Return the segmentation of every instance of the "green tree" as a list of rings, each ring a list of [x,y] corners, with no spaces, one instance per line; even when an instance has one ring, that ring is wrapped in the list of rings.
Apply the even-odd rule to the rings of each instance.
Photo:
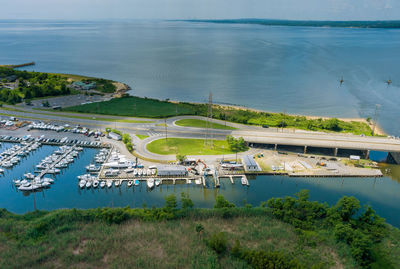
[[[183,209],[189,209],[194,207],[194,203],[193,202],[189,197],[189,195],[183,192],[181,192],[181,204]]]
[[[217,195],[214,206],[212,207],[217,208],[230,208],[235,207],[235,205],[226,200],[223,195],[219,194],[220,195]]]
[[[175,210],[176,210],[177,206],[177,200],[175,195],[173,194],[171,194],[165,197],[165,204],[164,209],[165,207],[166,211],[171,212]]]

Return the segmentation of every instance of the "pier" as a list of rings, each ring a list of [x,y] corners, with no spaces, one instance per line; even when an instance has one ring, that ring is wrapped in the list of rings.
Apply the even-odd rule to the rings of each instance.
[[[62,160],[69,154],[77,148],[74,146],[73,146],[70,148],[65,152],[55,161],[50,165],[49,166],[48,168],[44,169],[39,173],[38,177],[41,178],[45,175],[48,174],[51,169],[54,169],[55,165],[56,165]]]
[[[24,151],[35,143],[36,142],[30,142],[20,149],[7,157],[0,162],[0,166],[2,166],[4,163],[9,161],[15,157],[19,154]]]

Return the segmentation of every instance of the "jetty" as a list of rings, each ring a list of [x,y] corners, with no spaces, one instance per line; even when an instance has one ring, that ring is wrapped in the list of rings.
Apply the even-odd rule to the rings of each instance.
[[[54,169],[55,165],[56,165],[68,155],[77,148],[75,147],[77,146],[73,146],[70,148],[57,158],[56,161],[55,161],[45,169],[42,170],[38,176],[40,178],[41,178],[46,174],[48,174],[51,169]]]
[[[1,67],[13,68],[11,69],[16,68],[22,67],[31,66],[35,65],[35,62],[30,62],[21,64],[13,65],[0,65],[0,67]]]

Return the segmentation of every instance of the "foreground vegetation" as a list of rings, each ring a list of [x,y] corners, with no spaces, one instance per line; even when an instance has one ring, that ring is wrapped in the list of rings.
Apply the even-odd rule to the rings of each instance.
[[[164,208],[145,208],[141,209],[121,208],[107,208],[83,210],[57,210],[50,212],[38,211],[21,215],[16,215],[0,209],[0,268],[42,268],[65,267],[98,268],[361,268],[398,268],[400,264],[398,253],[400,249],[400,231],[388,225],[369,207],[362,208],[354,197],[343,197],[334,206],[308,201],[308,192],[302,191],[294,197],[271,199],[255,208],[248,204],[240,208],[230,203],[221,195],[217,196],[214,209],[195,209],[192,200],[182,192],[179,203],[174,195],[166,196]]]
[[[188,155],[211,155],[230,154],[235,152],[231,150],[227,141],[221,140],[213,140],[213,146],[211,147],[205,145],[205,140],[203,139],[170,138],[166,139],[164,138],[162,139],[155,140],[147,144],[147,149],[151,152],[158,154],[165,155],[171,154]]]
[[[183,119],[175,122],[176,125],[186,127],[206,128],[207,126],[207,122],[203,120],[197,119]],[[212,122],[209,124],[209,128],[218,129],[233,130],[238,129],[233,127]]]
[[[355,121],[343,121],[335,118],[329,119],[309,119],[303,116],[296,116],[279,113],[260,112],[251,110],[239,109],[215,105],[213,108],[213,118],[237,123],[255,125],[266,125],[272,127],[294,128],[307,130],[333,132],[341,132],[357,134],[372,135],[372,130],[367,123]],[[109,101],[93,104],[87,104],[65,108],[69,111],[125,116],[150,117],[159,118],[183,115],[192,115],[207,116],[208,112],[208,108],[207,104],[199,104],[180,102],[178,103],[147,98],[131,97],[124,97],[122,98],[116,98]]]

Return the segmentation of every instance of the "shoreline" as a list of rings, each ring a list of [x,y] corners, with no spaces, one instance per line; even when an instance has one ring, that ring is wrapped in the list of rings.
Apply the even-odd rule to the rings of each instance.
[[[341,118],[325,116],[304,115],[298,114],[284,113],[290,116],[304,117],[309,120],[314,119],[318,119],[320,118],[325,120],[328,119],[336,118],[339,120],[347,122],[353,122],[351,121],[366,123],[373,130],[373,124],[365,119],[361,118]],[[135,95],[130,95],[128,92],[132,90],[132,89],[128,84],[113,80],[106,79],[113,83],[116,88],[114,92],[110,95],[114,98],[119,98],[127,94],[131,96],[135,96]],[[222,108],[226,109],[247,110],[255,112],[269,113],[274,114],[279,114],[282,112],[275,112],[247,107],[239,105],[223,104],[214,103],[213,106]],[[73,81],[85,79],[101,79],[103,78],[90,77],[81,75],[73,74],[59,73],[43,72],[50,74],[59,75],[65,77],[70,81]],[[375,128],[375,135],[389,136],[378,124]],[[24,66],[28,64],[23,64],[21,65],[0,65],[0,67],[7,67],[14,68],[17,66]],[[168,100],[168,102],[175,103],[182,103],[186,101],[172,100]],[[186,102],[192,104],[207,104],[200,102]],[[144,97],[136,96],[140,98],[146,98]],[[161,99],[153,98],[162,101]]]

